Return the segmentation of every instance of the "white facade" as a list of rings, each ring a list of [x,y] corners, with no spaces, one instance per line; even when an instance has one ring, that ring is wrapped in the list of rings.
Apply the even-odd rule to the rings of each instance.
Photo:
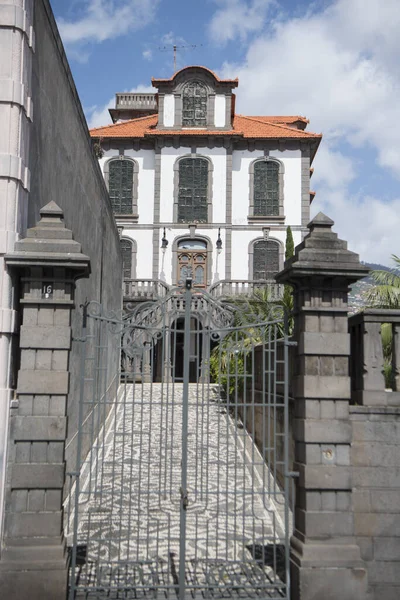
[[[135,161],[133,213],[131,217],[117,214],[117,223],[122,230],[122,238],[134,241],[133,272],[137,279],[158,279],[175,286],[179,280],[178,255],[179,240],[197,238],[207,252],[207,277],[203,284],[208,288],[220,280],[241,280],[262,279],[261,272],[270,273],[254,259],[269,261],[268,252],[274,252],[274,273],[279,248],[279,269],[283,267],[287,225],[291,226],[295,245],[301,242],[309,219],[310,189],[310,166],[321,136],[304,132],[308,121],[303,117],[247,117],[232,114],[235,102],[232,91],[238,84],[237,79],[221,79],[204,67],[186,67],[168,79],[153,79],[152,83],[159,93],[152,96],[158,107],[158,115],[149,112],[148,131],[142,131],[144,121],[131,120],[132,132],[128,127],[119,140],[113,137],[107,141],[109,129],[96,129],[91,135],[104,138],[106,151],[101,161],[107,181],[108,166],[113,158],[119,160],[130,159]],[[178,198],[193,204],[201,192],[189,187],[191,200],[187,200],[187,191],[184,183],[180,197],[179,164],[183,158],[205,158],[208,165],[208,182],[206,187],[202,179],[202,203],[207,202],[207,219],[202,214],[201,223],[182,222],[182,215],[197,214],[194,203],[185,213],[186,205],[179,208]],[[168,241],[167,248],[161,249],[163,236]],[[276,243],[258,244],[255,252],[254,244],[262,240]],[[222,243],[222,251],[216,252],[219,239]],[[133,114],[135,107],[133,102],[129,115]],[[265,170],[260,164],[269,163]],[[259,258],[263,251],[266,258]]]
[[[217,94],[215,98],[215,127],[225,127],[226,123],[226,99],[225,95]]]
[[[283,225],[266,219],[260,224],[249,223],[250,181],[250,166],[255,160],[264,157],[263,151],[257,150],[251,151],[245,150],[232,152],[232,235],[230,280],[250,280],[250,245],[256,240],[263,239],[265,228],[269,229],[269,239],[278,241],[284,247],[286,236],[286,226],[291,225],[295,244],[300,243],[302,237],[301,212],[301,152],[290,150],[271,152],[269,157],[278,159],[284,165],[283,186],[285,220]],[[148,279],[152,277],[154,257],[153,242],[154,218],[155,150],[135,150],[131,148],[124,151],[124,156],[134,159],[138,164],[138,221],[133,225],[119,216],[118,223],[123,227],[122,237],[136,242],[136,279]],[[212,198],[212,220],[206,225],[196,225],[195,237],[208,240],[212,249],[207,284],[211,285],[219,279],[226,279],[226,221],[227,199],[226,186],[227,152],[224,147],[198,148],[195,155],[207,158],[211,162]],[[165,147],[161,149],[160,186],[160,222],[158,226],[162,231],[165,226],[168,246],[164,254],[158,244],[157,249],[159,269],[158,277],[170,285],[176,283],[176,254],[173,250],[175,240],[190,236],[189,225],[174,226],[174,207],[176,164],[180,158],[193,155],[189,146]],[[101,160],[102,169],[111,158],[119,158],[118,150],[107,150]],[[222,253],[216,254],[216,246],[219,230],[223,246]]]

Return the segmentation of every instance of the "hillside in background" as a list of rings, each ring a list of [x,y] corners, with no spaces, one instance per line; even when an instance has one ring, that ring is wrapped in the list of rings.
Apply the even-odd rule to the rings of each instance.
[[[351,286],[351,290],[349,296],[349,313],[353,314],[359,311],[366,306],[365,300],[364,300],[366,292],[375,284],[371,276],[367,276]],[[364,265],[373,270],[378,270],[391,271],[392,268],[381,264],[375,263],[369,263],[361,261],[363,265]]]

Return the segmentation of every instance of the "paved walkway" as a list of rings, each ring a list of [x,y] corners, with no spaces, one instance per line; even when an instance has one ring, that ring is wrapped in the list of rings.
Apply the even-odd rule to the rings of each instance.
[[[87,546],[87,559],[80,575],[80,587],[115,589],[106,597],[127,598],[154,595],[156,589],[164,591],[164,595],[174,597],[179,569],[181,478],[182,385],[136,384],[121,389],[115,411],[111,413],[83,470],[87,475],[82,477],[79,522],[79,543]],[[204,593],[210,597],[245,597],[258,596],[281,598],[284,586],[276,573],[282,576],[283,523],[269,492],[274,489],[271,475],[238,418],[234,407],[227,408],[209,386],[189,385],[188,431],[188,500],[186,512],[186,579],[188,591]],[[128,595],[118,595],[123,587]],[[282,502],[282,497],[276,496],[275,501]]]

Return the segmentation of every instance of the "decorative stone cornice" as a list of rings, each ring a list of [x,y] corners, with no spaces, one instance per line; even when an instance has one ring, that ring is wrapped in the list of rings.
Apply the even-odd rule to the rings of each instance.
[[[301,244],[296,247],[294,256],[285,262],[284,269],[275,278],[280,283],[287,283],[296,284],[300,279],[312,276],[344,278],[348,285],[368,275],[369,269],[360,263],[358,254],[347,249],[347,242],[339,239],[337,234],[331,230],[335,222],[321,212],[307,225],[310,231]]]
[[[74,277],[83,277],[88,275],[90,271],[90,258],[81,252],[81,244],[73,240],[72,231],[66,228],[63,218],[63,211],[53,200],[44,207],[40,211],[41,218],[35,227],[28,229],[26,237],[16,243],[14,251],[5,255],[5,262],[10,267],[50,266],[55,267],[64,267],[74,271]]]

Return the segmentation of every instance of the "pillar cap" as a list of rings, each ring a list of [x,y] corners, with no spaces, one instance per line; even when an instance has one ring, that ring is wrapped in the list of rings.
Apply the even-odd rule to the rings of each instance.
[[[15,243],[15,251],[5,254],[5,262],[10,267],[17,268],[34,266],[55,267],[63,267],[74,271],[76,276],[82,277],[90,275],[90,258],[81,252],[81,245],[73,239],[72,231],[66,228],[62,210],[53,200],[40,209],[40,219],[35,226],[27,230],[25,237]]]
[[[337,234],[331,230],[335,222],[320,211],[313,220],[308,224],[309,232],[302,242],[295,249],[295,255],[285,262],[283,271],[277,274],[276,281],[280,283],[290,283],[295,284],[303,278],[312,276],[331,277],[344,279],[350,284],[368,275],[369,269],[360,263],[358,254],[347,249],[347,242],[338,238]]]

